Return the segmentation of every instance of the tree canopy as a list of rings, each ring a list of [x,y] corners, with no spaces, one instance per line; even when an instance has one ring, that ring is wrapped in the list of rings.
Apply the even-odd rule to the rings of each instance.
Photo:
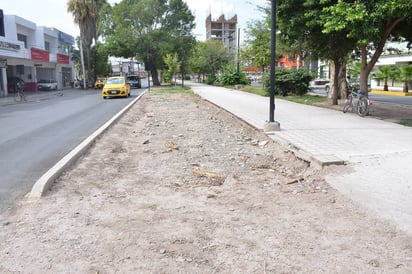
[[[371,0],[367,1],[347,0],[329,1],[325,0],[322,2],[331,2],[328,7],[324,8],[320,17],[322,24],[324,33],[331,34],[343,31],[347,32],[346,38],[355,40],[356,44],[354,49],[359,53],[359,57],[362,63],[361,68],[360,79],[361,89],[367,90],[367,80],[369,75],[382,53],[385,45],[388,40],[398,39],[402,37],[409,39],[411,38],[412,16],[412,1],[408,0]]]
[[[104,23],[103,33],[109,50],[112,55],[122,57],[135,57],[139,60],[144,61],[146,69],[151,71],[154,85],[159,85],[158,70],[165,67],[164,60],[164,55],[177,53],[182,60],[187,59],[196,40],[191,33],[194,27],[194,16],[184,1],[180,0],[124,0],[119,3],[114,5],[109,15]]]
[[[195,54],[191,59],[190,66],[192,71],[199,74],[204,74],[208,76],[208,82],[212,83],[216,80],[217,74],[224,66],[228,64],[230,60],[230,56],[225,47],[222,41],[218,40],[209,40],[205,42],[198,42],[196,45]]]
[[[90,56],[91,48],[93,41],[97,41],[99,36],[100,14],[104,7],[108,5],[106,0],[68,0],[67,4],[67,8],[68,12],[72,13],[75,23],[79,26],[81,43],[86,52],[88,79],[91,80],[91,69]]]
[[[351,54],[355,53],[361,62],[360,79],[361,89],[367,90],[367,83],[368,77],[373,67],[382,53],[385,43],[390,39],[408,38],[412,36],[410,28],[412,2],[408,0],[372,0],[368,1],[348,0],[324,0],[320,1],[308,0],[278,0],[278,14],[280,37],[292,47],[306,50],[321,59],[333,60],[334,70],[331,75],[334,80],[332,87],[338,88],[339,84],[337,75],[341,72]],[[333,91],[333,103],[337,104],[337,92]]]

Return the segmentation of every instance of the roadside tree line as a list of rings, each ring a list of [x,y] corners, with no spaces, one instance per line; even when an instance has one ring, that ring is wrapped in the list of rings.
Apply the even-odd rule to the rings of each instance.
[[[197,42],[192,32],[195,26],[195,17],[183,0],[124,0],[112,6],[105,0],[68,0],[68,9],[73,15],[75,23],[79,24],[82,44],[86,53],[88,77],[90,81],[96,74],[107,73],[107,66],[102,66],[99,57],[107,60],[107,56],[132,57],[145,63],[146,70],[150,70],[154,85],[160,85],[159,71],[180,72],[190,72],[197,75],[205,75],[208,82],[215,82],[220,74],[226,75],[225,80],[243,81],[243,76],[234,69],[233,56],[229,56],[222,43],[215,41]],[[343,97],[346,91],[346,74],[347,64],[355,61],[359,62],[360,89],[368,90],[368,79],[378,59],[384,50],[387,41],[412,41],[412,1],[408,0],[387,1],[382,0],[359,1],[355,0],[277,0],[277,55],[297,54],[308,63],[312,60],[331,60],[331,89],[330,96],[333,104],[337,104],[337,100]],[[256,7],[262,16],[248,23],[245,41],[241,48],[241,62],[243,66],[256,66],[263,69],[269,66],[270,59],[271,11],[269,0],[266,5]]]

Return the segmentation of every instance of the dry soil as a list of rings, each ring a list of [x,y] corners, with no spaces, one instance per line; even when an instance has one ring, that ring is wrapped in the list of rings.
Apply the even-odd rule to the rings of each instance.
[[[94,146],[57,180],[46,196],[38,200],[23,199],[14,209],[0,214],[0,273],[412,273],[412,237],[398,230],[388,222],[378,218],[332,189],[323,178],[325,172],[334,172],[333,168],[321,170],[298,158],[263,134],[224,111],[192,94],[163,94],[154,92],[143,96],[123,117],[95,142]]]

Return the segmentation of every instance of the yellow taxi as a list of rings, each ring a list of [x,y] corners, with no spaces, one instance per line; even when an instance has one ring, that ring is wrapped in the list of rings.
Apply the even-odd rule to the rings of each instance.
[[[103,99],[114,97],[129,97],[130,95],[130,85],[127,81],[126,77],[124,76],[114,76],[116,77],[111,77],[107,79],[102,90],[102,93]]]
[[[97,79],[95,83],[94,84],[94,89],[102,89],[105,83],[105,79]]]

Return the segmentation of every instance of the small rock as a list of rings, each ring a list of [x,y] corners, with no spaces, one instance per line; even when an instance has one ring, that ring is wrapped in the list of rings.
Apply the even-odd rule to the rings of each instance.
[[[380,265],[379,261],[377,259],[373,259],[371,260],[367,263],[374,267],[379,267]]]
[[[149,140],[145,140],[142,144],[148,144],[149,142]]]
[[[165,249],[161,249],[160,252],[160,254],[165,254],[166,252],[166,250]]]
[[[183,262],[186,260],[182,257],[178,257],[176,260],[176,262]]]

